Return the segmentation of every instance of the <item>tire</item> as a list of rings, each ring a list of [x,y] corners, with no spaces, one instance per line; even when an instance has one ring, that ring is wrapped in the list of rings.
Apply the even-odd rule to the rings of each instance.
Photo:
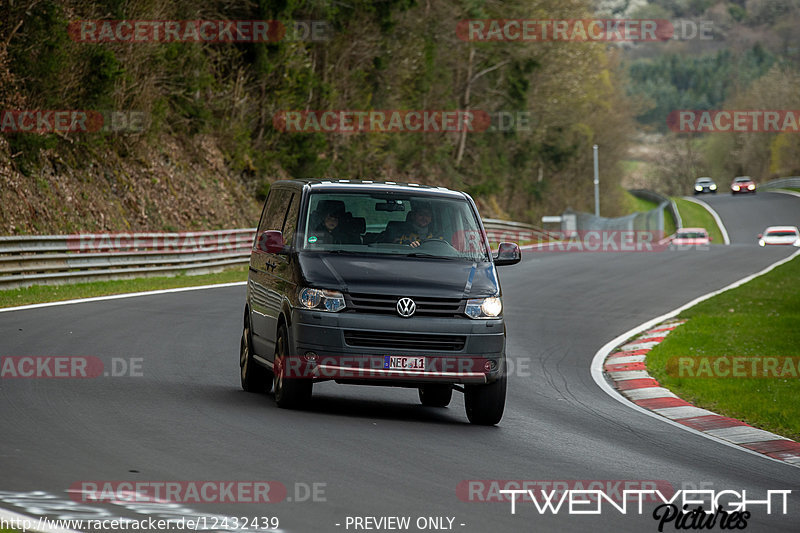
[[[418,390],[420,402],[425,406],[432,407],[447,407],[451,401],[452,397],[452,385],[430,384],[421,386]]]
[[[242,389],[247,392],[257,393],[260,392],[269,392],[272,387],[273,376],[270,371],[257,363],[253,358],[249,317],[246,318],[240,343],[240,376]]]
[[[290,409],[306,407],[310,402],[312,396],[313,380],[309,379],[286,377],[286,370],[287,343],[288,335],[285,326],[281,325],[278,329],[275,348],[273,388],[276,402],[279,407]]]
[[[502,419],[505,403],[507,383],[507,377],[504,375],[494,382],[483,385],[469,385],[465,386],[465,404],[467,417],[472,424],[481,425],[495,425]]]

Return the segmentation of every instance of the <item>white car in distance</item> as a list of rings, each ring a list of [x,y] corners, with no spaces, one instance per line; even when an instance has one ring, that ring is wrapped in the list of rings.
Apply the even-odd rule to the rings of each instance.
[[[758,243],[761,247],[768,245],[792,245],[800,248],[800,232],[796,226],[770,226],[765,229],[763,233],[758,235]]]

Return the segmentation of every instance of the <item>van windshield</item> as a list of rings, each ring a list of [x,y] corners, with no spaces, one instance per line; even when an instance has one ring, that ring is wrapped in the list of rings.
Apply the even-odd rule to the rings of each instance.
[[[475,215],[466,200],[431,196],[355,192],[351,193],[312,193],[306,214],[302,244],[298,243],[300,250],[356,253],[404,255],[482,261],[489,261],[485,239]]]

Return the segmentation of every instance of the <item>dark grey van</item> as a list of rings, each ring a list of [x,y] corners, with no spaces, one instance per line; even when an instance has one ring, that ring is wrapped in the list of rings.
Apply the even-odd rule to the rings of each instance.
[[[498,424],[504,411],[506,391],[505,328],[502,314],[501,289],[495,267],[520,262],[520,250],[515,243],[502,243],[493,257],[476,206],[467,194],[442,188],[390,182],[302,180],[274,182],[264,206],[251,255],[240,352],[241,385],[245,391],[273,391],[279,407],[302,407],[311,400],[313,383],[330,379],[340,383],[418,388],[422,405],[447,407],[454,389],[465,394],[466,415],[473,424]]]

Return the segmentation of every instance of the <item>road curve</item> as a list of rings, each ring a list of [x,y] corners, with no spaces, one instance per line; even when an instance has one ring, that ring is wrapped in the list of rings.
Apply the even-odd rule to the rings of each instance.
[[[242,393],[238,383],[238,346],[245,287],[240,286],[0,313],[0,356],[97,356],[110,369],[114,360],[140,363],[142,376],[83,379],[0,379],[0,507],[35,516],[128,516],[169,515],[165,507],[97,503],[69,505],[68,487],[82,480],[168,481],[173,480],[276,480],[287,486],[291,500],[271,504],[187,503],[171,509],[234,516],[278,516],[283,531],[354,531],[346,517],[410,516],[414,527],[417,517],[451,517],[457,531],[658,531],[652,505],[625,515],[606,505],[600,515],[539,514],[530,503],[519,503],[513,515],[509,503],[469,501],[456,488],[465,480],[662,480],[676,489],[744,490],[762,500],[768,490],[792,490],[786,515],[754,509],[747,531],[796,531],[800,510],[800,471],[693,435],[630,409],[606,395],[593,381],[588,367],[595,352],[616,335],[786,257],[793,249],[757,247],[754,236],[768,224],[800,224],[800,198],[760,193],[754,197],[707,197],[731,232],[732,246],[656,253],[527,253],[521,265],[501,269],[512,373],[505,417],[497,427],[474,427],[467,423],[460,394],[446,410],[421,407],[413,390],[345,386],[327,383],[315,387],[313,407],[304,413],[277,409],[270,395]],[[318,497],[304,501],[305,488],[317,483]]]

